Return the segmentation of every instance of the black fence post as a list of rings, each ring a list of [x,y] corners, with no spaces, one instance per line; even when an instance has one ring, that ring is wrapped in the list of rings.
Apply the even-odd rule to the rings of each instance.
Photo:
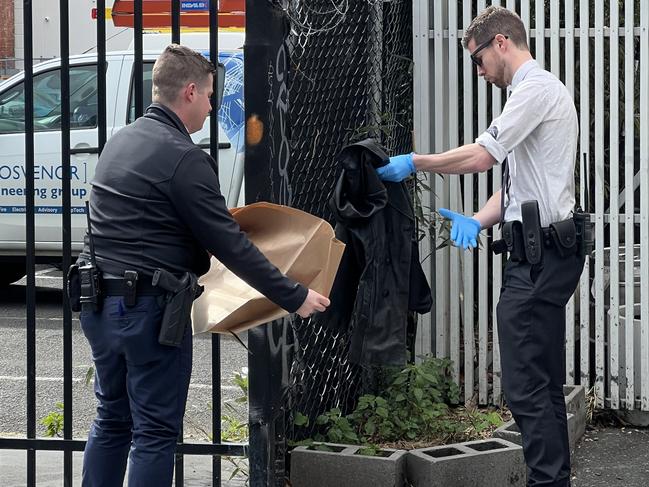
[[[266,1],[246,0],[246,42],[244,48],[244,66],[246,133],[245,165],[246,204],[261,200],[292,206],[292,191],[287,168],[290,158],[287,127],[288,103],[288,56],[285,43],[288,23],[283,12]],[[281,486],[285,485],[285,427],[282,406],[282,388],[288,384],[289,350],[285,338],[290,328],[287,320],[281,320],[250,330],[248,334],[249,357],[250,485],[254,487]]]

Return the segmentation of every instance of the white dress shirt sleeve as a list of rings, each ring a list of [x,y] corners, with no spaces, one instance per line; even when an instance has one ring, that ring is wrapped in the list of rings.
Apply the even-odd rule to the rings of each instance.
[[[477,137],[475,142],[482,146],[500,163],[504,161],[509,153],[535,129],[538,125],[542,123],[549,111],[551,101],[547,99],[547,92],[541,84],[533,82],[522,83],[512,92],[499,116],[493,120],[488,129]]]

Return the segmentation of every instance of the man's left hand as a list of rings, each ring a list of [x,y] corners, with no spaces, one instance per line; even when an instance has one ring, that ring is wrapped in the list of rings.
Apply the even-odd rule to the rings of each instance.
[[[451,239],[456,246],[466,249],[470,247],[474,249],[477,245],[477,238],[481,228],[481,224],[477,219],[454,212],[444,208],[439,208],[439,214],[445,218],[451,220],[452,224],[451,229]]]

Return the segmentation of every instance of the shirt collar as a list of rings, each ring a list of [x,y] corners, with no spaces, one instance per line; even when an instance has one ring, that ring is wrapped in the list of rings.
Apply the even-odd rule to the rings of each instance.
[[[145,111],[145,115],[152,115],[162,121],[174,126],[182,133],[191,140],[190,134],[189,134],[187,129],[176,113],[168,107],[160,103],[154,102]]]
[[[518,68],[513,77],[510,87],[511,90],[515,89],[518,84],[523,80],[530,71],[538,66],[537,61],[533,59],[524,63]]]

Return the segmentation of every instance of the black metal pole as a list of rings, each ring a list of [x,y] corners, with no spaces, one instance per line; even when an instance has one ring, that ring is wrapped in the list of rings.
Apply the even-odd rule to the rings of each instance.
[[[172,43],[176,44],[180,44],[180,0],[172,0]]]
[[[25,215],[26,237],[26,324],[27,372],[27,436],[30,440],[35,438],[36,430],[36,349],[35,296],[35,230],[34,201],[34,130],[33,67],[32,4],[31,0],[23,0],[24,55],[25,119],[25,180],[26,196],[25,201],[26,211]],[[27,487],[36,486],[36,461],[35,450],[27,450]]]
[[[102,151],[107,139],[107,134],[106,83],[106,74],[107,70],[106,59],[106,35],[105,0],[97,0],[97,45],[97,79],[98,87],[97,91],[98,103],[98,142],[99,154]]]
[[[61,153],[62,175],[61,181],[62,189],[62,227],[64,290],[67,285],[66,271],[69,267],[71,259],[71,208],[70,133],[70,84],[69,45],[69,10],[68,1],[60,0],[60,44],[61,66]],[[67,300],[67,293],[63,292],[63,337],[64,417],[63,433],[66,440],[72,440],[73,403],[72,394],[72,345],[71,312]],[[64,454],[64,487],[72,487],[73,474],[72,451],[66,450]]]
[[[135,120],[143,115],[144,108],[143,93],[143,8],[142,0],[134,0],[134,66],[133,64],[134,75],[133,81],[134,85]]]
[[[220,335],[212,333],[212,405],[212,444],[221,443],[221,416],[222,412],[221,403],[221,360]],[[219,144],[218,115],[219,108],[217,98],[217,93],[219,82],[215,78],[214,83],[214,92],[211,99],[212,111],[209,119],[210,129],[210,154],[216,162],[217,168],[219,160],[218,148]],[[210,60],[214,66],[218,67],[219,58],[218,53],[218,17],[217,2],[211,1],[209,5],[209,44]],[[222,464],[220,456],[213,456],[212,467],[212,482],[215,487],[220,486],[222,482],[221,472]]]
[[[244,79],[246,130],[245,163],[245,192],[247,204],[262,200],[288,205],[292,204],[292,194],[287,167],[290,157],[287,125],[288,103],[288,55],[284,41],[288,31],[287,19],[281,11],[273,7],[270,2],[246,1],[246,39],[244,47]],[[249,359],[249,412],[250,454],[249,461],[250,485],[254,487],[284,486],[285,481],[284,462],[286,446],[285,442],[283,414],[281,410],[281,393],[284,375],[282,368],[283,357],[287,352],[281,340],[279,346],[270,347],[278,334],[284,336],[288,323],[280,321],[251,329],[248,334],[248,345],[251,352]]]

